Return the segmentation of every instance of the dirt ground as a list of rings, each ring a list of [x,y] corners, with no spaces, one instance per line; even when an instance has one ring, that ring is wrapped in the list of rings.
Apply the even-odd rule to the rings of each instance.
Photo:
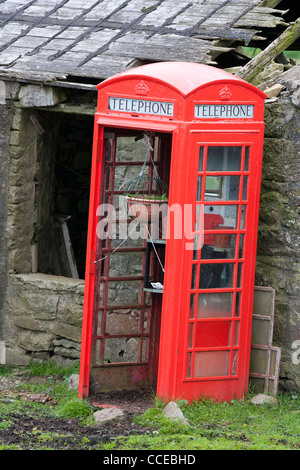
[[[92,426],[82,426],[77,418],[67,419],[52,418],[45,414],[22,415],[18,413],[13,413],[0,418],[0,444],[6,448],[12,445],[17,446],[22,450],[37,450],[49,447],[54,450],[82,450],[93,449],[97,444],[97,449],[101,448],[101,442],[109,442],[117,437],[152,432],[156,429],[139,425],[133,422],[134,415],[141,414],[148,408],[153,406],[153,392],[147,389],[135,390],[137,391],[127,390],[121,392],[101,393],[89,396],[88,401],[95,407],[95,411],[111,406],[121,408],[124,414],[122,418],[105,424],[100,427]],[[20,383],[24,382],[24,378],[5,379],[0,377],[0,405],[8,400],[14,400],[14,391],[16,389],[19,397],[21,392]],[[51,443],[42,437],[47,433],[51,433]],[[44,406],[55,406],[50,400]],[[9,427],[5,427],[5,421],[9,423]]]

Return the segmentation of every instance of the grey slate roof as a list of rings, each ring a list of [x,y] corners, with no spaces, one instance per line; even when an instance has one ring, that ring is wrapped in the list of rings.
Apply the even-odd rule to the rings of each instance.
[[[262,38],[261,32],[280,24],[284,24],[284,11],[261,7],[261,0],[68,0],[0,0],[0,76],[14,77],[39,81],[54,80],[63,80],[69,77],[88,77],[100,80],[131,67],[149,61],[177,60],[198,62],[210,64],[221,53],[229,50],[238,43],[242,45],[249,44],[251,40]]]

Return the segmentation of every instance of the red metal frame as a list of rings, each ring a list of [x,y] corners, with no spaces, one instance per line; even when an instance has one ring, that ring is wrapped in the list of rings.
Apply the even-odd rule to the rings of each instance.
[[[103,128],[99,127],[95,118],[91,177],[89,214],[88,227],[87,252],[87,257],[85,277],[84,310],[82,326],[81,358],[80,363],[79,386],[79,397],[88,396],[89,392],[91,359],[92,341],[93,317],[94,294],[95,286],[95,262],[97,258],[97,241],[95,236],[96,230],[97,220],[95,216],[99,200],[101,181],[102,153],[103,143]]]
[[[97,260],[103,258],[103,272],[101,263],[97,264],[96,271],[98,275],[97,289],[102,282],[102,296],[101,301],[97,300],[94,306],[94,318],[101,311],[101,325],[100,332],[95,335],[95,341],[100,343],[100,348],[99,355],[95,356],[94,367],[102,367],[101,373],[99,379],[101,383],[108,382],[111,373],[104,370],[113,367],[122,367],[122,371],[126,367],[130,369],[138,368],[140,372],[134,371],[134,381],[141,382],[150,373],[149,366],[149,351],[147,351],[147,346],[151,339],[152,334],[151,321],[153,305],[147,305],[143,289],[145,258],[145,240],[142,247],[119,247],[117,253],[143,253],[141,275],[135,276],[128,276],[124,275],[115,277],[110,275],[109,270],[110,259],[116,247],[111,245],[111,240],[108,238],[103,249],[102,242],[98,242],[98,247]],[[129,339],[134,338],[138,339],[137,361],[132,362],[126,362],[105,364],[105,343],[111,339],[120,339],[123,338]],[[128,310],[136,310],[140,312],[139,331],[134,333],[112,334],[107,331],[106,326],[107,315],[108,311],[115,311],[122,310],[125,308]],[[113,204],[113,196],[124,193],[124,191],[115,190],[114,185],[114,179],[116,166],[141,166],[143,162],[134,162],[120,161],[116,162],[116,143],[119,136],[117,131],[114,135],[113,144],[110,161],[106,161],[106,165],[103,169],[102,174],[106,175],[109,166],[109,177],[104,180],[102,185],[103,193],[101,199],[102,203],[107,199],[108,203]],[[114,305],[109,305],[108,292],[110,282],[123,282],[140,281],[140,302],[132,305],[128,304]],[[123,384],[119,373],[113,381],[114,386],[120,387]],[[116,222],[120,224],[127,221],[117,219]],[[143,326],[147,322],[147,329]],[[148,171],[152,171],[151,166]],[[140,366],[144,366],[144,371]]]
[[[249,369],[252,307],[254,283],[255,261],[263,138],[263,109],[264,93],[247,83],[221,70],[198,64],[161,63],[140,67],[111,78],[99,85],[98,105],[95,121],[87,261],[82,337],[79,396],[86,396],[89,392],[89,374],[92,366],[93,330],[96,321],[93,309],[95,286],[95,254],[97,250],[95,211],[99,202],[102,163],[103,131],[104,126],[122,130],[145,130],[172,134],[172,143],[169,194],[169,206],[176,204],[183,208],[185,204],[190,204],[195,215],[197,182],[198,176],[209,175],[204,170],[198,173],[199,146],[243,146],[243,159],[246,145],[251,147],[249,172],[245,172],[243,167],[234,175],[242,177],[248,176],[248,199],[241,200],[242,185],[237,201],[216,201],[214,205],[229,205],[235,202],[238,207],[247,206],[247,227],[228,230],[238,238],[244,233],[244,257],[238,260],[237,253],[232,262],[235,267],[235,281],[237,277],[237,263],[243,263],[243,283],[240,288],[235,284],[229,288],[213,290],[208,292],[232,292],[234,297],[242,290],[242,312],[239,318],[233,316],[233,310],[230,318],[204,319],[190,318],[190,294],[208,293],[206,289],[191,290],[192,265],[199,265],[192,258],[192,251],[186,251],[186,243],[191,241],[185,234],[180,240],[173,236],[176,220],[170,216],[169,227],[171,236],[166,242],[164,289],[162,299],[161,326],[157,318],[154,328],[160,335],[160,346],[156,348],[159,359],[157,386],[157,394],[164,400],[183,397],[190,400],[206,395],[219,399],[229,400],[234,396],[242,396],[247,389]],[[232,375],[208,377],[186,377],[186,358],[189,351],[193,357],[200,351],[217,351],[225,349],[232,356],[237,349],[240,355],[237,372]],[[224,347],[224,339],[229,327],[240,324],[239,343],[233,344],[233,334],[228,346]],[[193,339],[192,347],[188,349],[188,336],[192,324],[199,331]],[[204,265],[227,263],[231,260],[220,259],[201,261]],[[213,343],[208,342],[211,321],[217,329]],[[119,105],[118,109],[110,109],[110,97]],[[199,117],[195,111],[197,105],[202,106],[203,116]],[[232,175],[232,171],[217,173],[224,177]],[[172,115],[163,114],[163,109],[173,110]],[[214,230],[206,230],[206,237],[214,235]],[[147,109],[150,113],[138,112],[139,107]],[[207,206],[202,188],[202,205]],[[160,106],[162,111],[159,115],[153,115]],[[122,374],[120,365],[115,374]]]

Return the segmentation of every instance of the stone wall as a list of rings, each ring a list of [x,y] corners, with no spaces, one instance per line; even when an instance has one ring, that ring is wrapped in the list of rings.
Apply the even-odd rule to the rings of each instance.
[[[38,268],[46,273],[51,269],[51,251],[53,247],[51,238],[55,193],[55,177],[54,168],[56,161],[60,119],[57,113],[41,112],[35,107],[39,105],[52,107],[58,101],[53,99],[53,91],[39,87],[22,86],[14,82],[4,84],[5,98],[0,104],[1,120],[0,146],[1,152],[0,192],[0,228],[1,232],[0,271],[0,363],[20,365],[26,364],[33,359],[43,360],[51,357],[61,364],[79,360],[80,352],[84,281],[49,275],[32,273]],[[38,264],[34,266],[33,248],[38,246]]]
[[[282,352],[280,376],[280,385],[284,390],[295,389],[300,390],[300,364],[295,363],[295,346],[299,351],[300,343],[300,211],[300,141],[299,137],[300,125],[300,65],[278,77],[276,83],[281,83],[284,87],[278,97],[266,101],[265,121],[266,125],[265,135],[259,229],[257,258],[256,281],[257,285],[273,287],[276,291],[275,310],[274,344],[282,348]]]
[[[10,145],[9,149],[10,163],[10,169],[8,183],[8,199],[7,203],[6,238],[9,256],[8,263],[8,270],[19,272],[31,272],[31,246],[33,234],[35,190],[34,178],[36,169],[36,143],[37,133],[30,119],[30,112],[16,108],[14,115],[10,135]]]
[[[28,274],[9,274],[7,294],[4,309],[6,319],[5,326],[5,351],[7,364],[26,365],[32,360],[44,360],[51,359],[60,364],[67,365],[80,359],[82,313],[84,288],[84,281],[57,276],[30,273]]]
[[[5,83],[0,81],[0,341],[2,340],[3,334],[3,328],[4,318],[2,313],[2,309],[7,283],[7,269],[8,255],[5,236],[5,226],[7,214],[7,202],[8,194],[7,190],[8,186],[9,164],[8,147],[9,147],[10,129],[13,116],[13,110],[10,101],[6,102],[4,94],[7,90]]]

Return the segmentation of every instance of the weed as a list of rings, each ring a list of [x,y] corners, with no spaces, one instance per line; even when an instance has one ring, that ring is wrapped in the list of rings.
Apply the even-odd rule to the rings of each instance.
[[[67,400],[63,400],[55,409],[54,416],[67,419],[75,417],[81,419],[86,418],[93,413],[94,409],[89,403],[76,397]]]
[[[79,372],[79,362],[69,367],[62,367],[53,361],[49,361],[39,362],[32,361],[29,365],[25,372],[32,376],[60,376],[64,378],[69,377],[71,374]]]
[[[164,416],[163,410],[164,404],[160,399],[153,401],[153,407],[147,409],[143,415],[136,416],[133,421],[141,429],[145,429],[144,433],[133,433],[119,436],[117,424],[112,438],[105,437],[105,430],[95,431],[93,416],[94,408],[87,400],[80,400],[76,391],[68,389],[67,376],[75,372],[74,368],[63,369],[52,363],[33,364],[21,370],[24,380],[21,386],[29,391],[49,394],[55,403],[55,406],[19,400],[10,401],[2,400],[0,408],[0,450],[17,450],[25,448],[52,449],[64,448],[114,450],[192,450],[300,450],[300,394],[295,392],[278,395],[278,406],[256,406],[251,403],[250,396],[244,400],[233,400],[229,403],[217,403],[213,400],[202,398],[190,404],[183,400],[177,402],[189,422],[189,426],[178,421],[172,421]],[[88,433],[77,435],[75,430],[70,434],[69,423],[59,428],[62,419],[79,421],[81,430],[90,426]],[[0,367],[0,375],[7,376],[17,374],[15,368]],[[51,421],[51,426],[44,428],[47,420]],[[5,439],[10,435],[16,439],[15,441]],[[23,424],[16,427],[19,422]]]

